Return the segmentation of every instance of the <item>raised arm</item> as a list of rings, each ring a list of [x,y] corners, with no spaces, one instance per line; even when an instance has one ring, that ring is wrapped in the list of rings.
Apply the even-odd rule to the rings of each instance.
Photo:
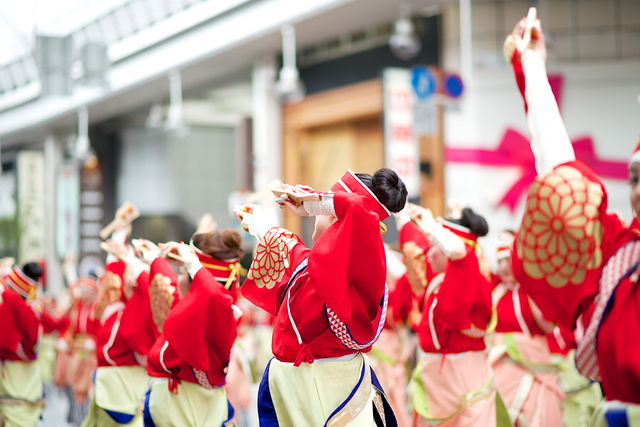
[[[508,52],[507,60],[513,64],[516,75],[516,80],[520,82],[524,81],[524,90],[522,94],[528,107],[527,116],[528,127],[531,135],[531,146],[535,159],[537,171],[539,175],[545,174],[560,164],[575,160],[575,154],[560,114],[558,106],[548,81],[546,66],[546,46],[544,34],[540,26],[534,27],[530,42],[523,52],[518,52],[517,48],[518,42],[527,38],[526,32],[531,30],[527,23],[527,18],[522,18],[515,27],[505,42],[505,52]],[[523,88],[520,84],[521,93]]]

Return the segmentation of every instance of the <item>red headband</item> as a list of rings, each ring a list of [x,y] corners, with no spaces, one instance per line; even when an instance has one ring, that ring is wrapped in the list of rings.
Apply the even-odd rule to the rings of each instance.
[[[22,298],[27,299],[31,299],[35,296],[35,292],[38,286],[38,282],[33,280],[24,273],[18,266],[14,266],[11,273],[4,277],[5,281],[9,287],[19,294]]]
[[[454,223],[446,220],[440,217],[436,219],[445,228],[449,230],[455,234],[468,246],[475,250],[478,243],[477,242],[478,236],[472,232],[468,228]]]
[[[383,205],[369,188],[357,177],[353,171],[349,169],[338,182],[331,187],[331,191],[334,192],[342,191],[357,194],[375,201],[375,211],[378,215],[380,220],[381,221],[387,218],[391,215],[390,211]]]

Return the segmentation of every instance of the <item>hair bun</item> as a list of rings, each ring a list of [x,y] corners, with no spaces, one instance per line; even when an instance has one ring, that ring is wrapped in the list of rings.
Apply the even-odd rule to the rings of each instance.
[[[232,249],[237,249],[241,247],[242,243],[242,238],[240,234],[237,230],[233,229],[225,229],[220,233],[222,242],[227,248]]]
[[[375,172],[372,179],[372,182],[374,189],[373,191],[381,202],[384,205],[392,212],[398,212],[402,210],[406,203],[408,192],[404,183],[397,174],[396,172],[388,168],[382,168]]]
[[[393,170],[386,168],[382,168],[375,172],[373,176],[366,174],[357,173],[356,176],[373,192],[380,202],[391,212],[399,212],[405,207],[408,192],[404,183]]]
[[[225,260],[243,257],[245,251],[242,247],[242,238],[239,232],[234,229],[226,229],[221,231],[217,230],[205,233],[201,233],[195,234],[192,238],[193,244],[204,253],[220,260]]]
[[[30,278],[35,281],[39,280],[43,273],[42,267],[38,264],[34,262],[30,262],[25,264],[22,268],[23,273],[26,275]]]
[[[489,230],[488,225],[484,217],[480,215],[475,213],[471,208],[464,208],[462,211],[461,217],[459,221],[460,225],[461,225],[470,229],[470,231],[480,237],[487,235]]]

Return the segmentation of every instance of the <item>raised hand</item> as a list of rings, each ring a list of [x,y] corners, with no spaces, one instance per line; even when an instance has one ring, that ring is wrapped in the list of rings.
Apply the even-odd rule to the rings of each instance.
[[[536,19],[536,8],[530,8],[528,16],[520,19],[512,31],[507,37],[504,46],[505,57],[509,63],[516,50],[520,56],[526,49],[530,49],[539,54],[546,63],[547,55],[546,42],[539,19]]]

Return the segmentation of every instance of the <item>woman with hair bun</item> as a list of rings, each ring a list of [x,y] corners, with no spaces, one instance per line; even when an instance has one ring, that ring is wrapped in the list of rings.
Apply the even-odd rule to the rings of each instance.
[[[162,254],[176,258],[170,262],[180,267],[180,276],[176,275],[170,267],[168,261],[159,256],[151,263],[151,307],[159,335],[149,353],[147,368],[150,379],[150,388],[145,397],[144,418],[146,426],[211,425],[233,425],[234,409],[228,401],[224,386],[233,344],[237,335],[236,324],[240,310],[233,305],[236,293],[239,268],[238,260],[244,253],[239,232],[232,229],[196,233],[192,238],[190,246],[172,241],[162,246]]]
[[[220,230],[216,229],[212,231],[197,233],[193,235],[190,246],[196,253],[201,263],[214,277],[219,282],[228,290],[234,301],[237,299],[239,275],[243,273],[246,274],[240,265],[239,260],[244,255],[245,251],[242,245],[242,238],[239,232],[234,229],[230,229]]]
[[[349,169],[327,193],[319,193],[307,186],[284,187],[293,195],[306,195],[310,199],[301,203],[297,197],[288,197],[280,202],[299,216],[315,216],[314,246],[310,249],[292,232],[268,223],[262,210],[258,206],[249,205],[236,208],[236,215],[245,229],[260,241],[242,292],[247,299],[276,317],[271,348],[275,356],[266,368],[259,390],[258,405],[260,424],[274,426],[348,425],[367,426],[381,425],[396,426],[395,418],[364,353],[368,352],[384,326],[388,301],[388,290],[385,283],[386,261],[381,233],[386,230],[381,221],[404,207],[407,195],[405,185],[391,169],[380,169],[374,175],[356,174]]]
[[[464,208],[460,219],[434,219],[430,210],[412,205],[398,217],[410,216],[429,237],[431,245],[426,257],[435,276],[430,279],[420,298],[422,318],[417,330],[421,349],[419,362],[412,376],[413,390],[414,426],[495,426],[508,417],[494,387],[491,373],[485,352],[485,337],[492,314],[491,286],[481,271],[476,253],[478,249],[477,238],[488,234],[488,227],[485,219],[468,208]]]

